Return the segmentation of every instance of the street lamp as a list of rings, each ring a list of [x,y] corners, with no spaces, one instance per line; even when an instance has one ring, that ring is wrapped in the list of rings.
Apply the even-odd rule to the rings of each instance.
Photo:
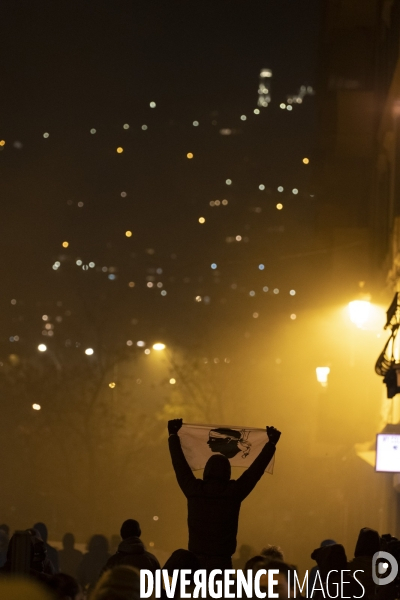
[[[322,367],[317,367],[316,370],[316,374],[317,380],[322,386],[323,387],[327,387],[328,383],[328,376],[330,372],[330,368],[326,366]]]
[[[157,351],[161,351],[165,349],[166,347],[166,345],[160,342],[158,342],[152,345],[153,349]]]
[[[351,322],[355,324],[358,328],[362,328],[366,323],[370,315],[371,307],[371,303],[366,300],[356,300],[348,303],[348,309],[349,315]]]

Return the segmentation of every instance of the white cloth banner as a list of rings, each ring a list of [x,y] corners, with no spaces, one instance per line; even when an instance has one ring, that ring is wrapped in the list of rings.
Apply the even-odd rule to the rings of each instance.
[[[215,454],[221,454],[227,457],[232,467],[249,467],[268,441],[268,437],[265,429],[235,426],[191,424],[184,423],[178,433],[184,455],[192,471],[203,469],[209,458]],[[273,474],[274,456],[267,467],[265,472]]]

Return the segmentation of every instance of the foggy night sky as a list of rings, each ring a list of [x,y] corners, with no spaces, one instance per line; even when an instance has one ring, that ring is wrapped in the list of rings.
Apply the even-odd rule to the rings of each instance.
[[[290,113],[278,107],[287,95],[297,93],[301,85],[315,85],[316,53],[319,17],[317,1],[173,3],[119,1],[115,3],[37,2],[27,5],[9,2],[1,8],[3,47],[1,114],[1,138],[7,142],[0,157],[2,164],[1,190],[2,204],[1,243],[8,260],[2,261],[3,309],[13,297],[25,303],[58,301],[61,291],[58,281],[65,264],[74,265],[76,258],[118,268],[115,282],[102,275],[101,286],[120,286],[134,316],[162,332],[173,319],[174,331],[186,319],[192,324],[204,308],[193,300],[198,295],[210,297],[209,311],[217,318],[252,318],[253,309],[265,314],[265,298],[257,306],[248,304],[248,292],[256,288],[258,296],[263,286],[282,288],[286,303],[289,289],[302,285],[303,275],[282,256],[307,244],[314,208],[310,178],[315,137],[314,96],[309,96]],[[272,103],[255,116],[259,71],[265,67],[272,69]],[[160,299],[160,290],[146,289],[146,276],[152,268],[163,268],[162,282],[169,295]],[[226,236],[247,235],[249,242],[226,243]],[[229,206],[209,207],[210,200],[228,198]],[[221,127],[236,130],[236,135],[220,136]],[[56,273],[50,268],[61,256],[62,268]],[[5,322],[1,331],[7,339],[13,332]],[[217,282],[209,264],[218,263]],[[243,289],[235,295],[230,287],[233,282]],[[71,244],[66,252],[60,247],[64,239]],[[276,202],[284,202],[284,211],[276,211]],[[312,157],[307,167],[301,161],[304,156]],[[293,187],[300,189],[298,197],[289,193]],[[284,185],[284,194],[276,193],[277,185]],[[200,216],[207,218],[204,226],[197,223]],[[126,229],[134,233],[129,240],[124,235]],[[126,288],[129,281],[136,282],[133,290]],[[115,153],[118,146],[125,148],[123,154]],[[260,262],[266,266],[262,273],[257,269]],[[191,161],[185,157],[188,152],[195,153]],[[226,186],[225,179],[231,178],[234,185]],[[17,140],[23,147],[12,147]]]

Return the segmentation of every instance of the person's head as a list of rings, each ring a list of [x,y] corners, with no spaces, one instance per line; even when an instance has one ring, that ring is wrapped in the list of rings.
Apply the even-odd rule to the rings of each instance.
[[[3,524],[1,525],[0,526],[0,530],[4,531],[9,538],[10,532],[10,528],[7,524]]]
[[[48,584],[55,594],[58,599],[63,600],[84,600],[84,595],[81,587],[79,583],[72,577],[64,573],[58,573],[51,578]]]
[[[4,531],[0,529],[0,553],[4,553],[7,549],[9,541],[7,534]]]
[[[277,570],[280,571],[272,576],[277,583],[274,587],[274,592],[279,594],[279,599],[288,598],[288,573],[291,568],[288,564],[282,561],[278,560],[271,560],[267,562],[267,574],[261,576],[260,581],[260,590],[268,592],[268,570]],[[265,568],[264,566],[259,568]]]
[[[120,531],[121,538],[124,540],[131,537],[141,537],[141,529],[138,521],[134,519],[127,519],[122,525]]]
[[[340,544],[332,544],[324,547],[320,547],[314,550],[311,556],[317,563],[321,576],[322,580],[325,580],[329,571],[334,570],[340,571],[347,569],[347,559],[344,547]]]
[[[107,554],[109,545],[107,538],[103,535],[99,534],[95,534],[90,538],[88,545],[88,552],[95,555],[102,556]]]
[[[9,541],[7,553],[7,563],[12,571],[16,570],[21,573],[25,573],[32,569],[40,573],[44,571],[44,566],[47,555],[46,545],[34,529],[30,529],[23,531],[16,531]],[[21,556],[25,556],[25,559],[21,561]]]
[[[212,452],[220,453],[227,458],[232,458],[238,454],[241,450],[238,446],[241,436],[240,432],[235,430],[224,428],[217,428],[209,431],[209,439],[207,443]]]
[[[278,560],[283,561],[284,559],[284,555],[282,550],[279,546],[268,544],[268,545],[264,547],[261,551],[261,555],[269,559],[270,560]]]
[[[47,543],[48,536],[48,532],[47,527],[43,522],[37,522],[33,527],[32,529],[35,529],[39,534],[42,540],[46,543]]]
[[[173,552],[164,565],[163,569],[167,570],[169,577],[173,577],[173,571],[176,570],[189,569],[191,573],[188,578],[188,581],[192,582],[194,573],[197,570],[201,568],[200,562],[196,555],[188,550],[184,549],[178,549]]]
[[[228,458],[222,455],[212,455],[208,460],[205,466],[204,473],[203,477],[204,481],[217,480],[217,481],[226,482],[230,480],[231,474],[231,467]]]
[[[65,533],[63,537],[62,542],[64,550],[70,550],[74,548],[75,540],[75,538],[73,534],[71,533]]]
[[[378,532],[372,529],[366,527],[361,529],[359,535],[356,545],[354,553],[354,557],[363,556],[367,556],[371,557],[380,550],[380,537]]]
[[[267,566],[267,559],[262,555],[256,555],[252,557],[245,563],[245,564],[243,569],[245,573],[249,570],[253,571],[254,573],[258,570],[261,569],[265,569]]]
[[[121,565],[105,572],[101,577],[95,587],[90,597],[90,600],[139,600],[140,596],[140,578],[138,570],[129,566]]]

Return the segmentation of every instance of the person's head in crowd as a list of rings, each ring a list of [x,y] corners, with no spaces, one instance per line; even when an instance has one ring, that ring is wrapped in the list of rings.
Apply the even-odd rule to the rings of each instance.
[[[54,600],[54,596],[50,592],[45,589],[43,585],[33,580],[18,578],[11,577],[0,578],[0,598],[6,600]]]
[[[380,537],[378,532],[372,529],[365,527],[360,530],[359,536],[356,545],[354,553],[354,557],[364,556],[373,557],[374,554],[380,550]]]
[[[46,543],[47,543],[48,537],[48,533],[47,526],[42,522],[38,522],[31,528],[37,531],[42,540]]]
[[[4,531],[9,538],[10,534],[10,528],[7,524],[4,524],[0,525],[0,530]]]
[[[221,454],[215,454],[209,458],[205,466],[203,477],[203,481],[213,481],[225,482],[229,481],[231,476],[231,466],[229,461],[226,457]]]
[[[278,546],[269,544],[262,549],[260,554],[265,557],[271,560],[273,559],[275,560],[279,560],[283,561],[284,559],[284,555],[282,549]]]
[[[84,594],[82,589],[80,585],[74,578],[69,575],[62,573],[58,573],[52,577],[48,584],[50,588],[59,600],[84,600]]]
[[[37,573],[44,573],[46,569],[47,553],[45,544],[38,534],[36,530],[30,529],[23,531],[18,531],[12,536],[8,545],[7,556],[5,567],[5,572],[14,572],[16,568],[19,573],[28,573],[31,569]],[[21,552],[26,559],[20,560]]]
[[[253,571],[254,572],[260,569],[265,569],[268,562],[265,556],[261,555],[252,556],[245,564],[243,569],[245,573],[249,570]]]
[[[98,556],[102,556],[107,554],[109,546],[107,538],[101,534],[94,534],[90,539],[88,545],[88,553]]]
[[[336,544],[338,543],[335,540],[331,539],[326,539],[321,542],[320,547],[325,547]]]
[[[323,547],[320,547],[314,550],[311,556],[317,563],[323,582],[330,571],[335,570],[339,572],[347,569],[347,559],[344,547],[340,544],[334,544]]]
[[[120,534],[123,541],[124,540],[133,537],[140,538],[141,534],[141,529],[138,521],[134,519],[127,519],[122,525],[120,530]]]
[[[268,570],[277,570],[280,571],[272,576],[277,583],[273,588],[274,592],[279,594],[279,599],[287,598],[289,597],[288,590],[288,572],[293,571],[293,567],[282,561],[274,559],[267,561],[267,567],[259,567],[262,568],[266,568],[267,574],[261,576],[260,581],[260,588],[262,592],[268,593]]]
[[[192,584],[193,580],[193,576],[195,571],[201,568],[199,560],[195,554],[188,550],[184,549],[178,549],[173,552],[164,565],[163,569],[167,570],[169,578],[173,576],[173,571],[178,570],[187,569],[191,571],[191,574],[186,578]],[[179,587],[179,581],[178,584]]]
[[[71,533],[65,533],[63,537],[62,542],[64,550],[71,550],[74,548],[75,542],[75,538],[73,534]]]
[[[90,596],[90,600],[139,600],[140,596],[140,576],[138,570],[130,566],[120,565],[104,572],[99,580]]]

